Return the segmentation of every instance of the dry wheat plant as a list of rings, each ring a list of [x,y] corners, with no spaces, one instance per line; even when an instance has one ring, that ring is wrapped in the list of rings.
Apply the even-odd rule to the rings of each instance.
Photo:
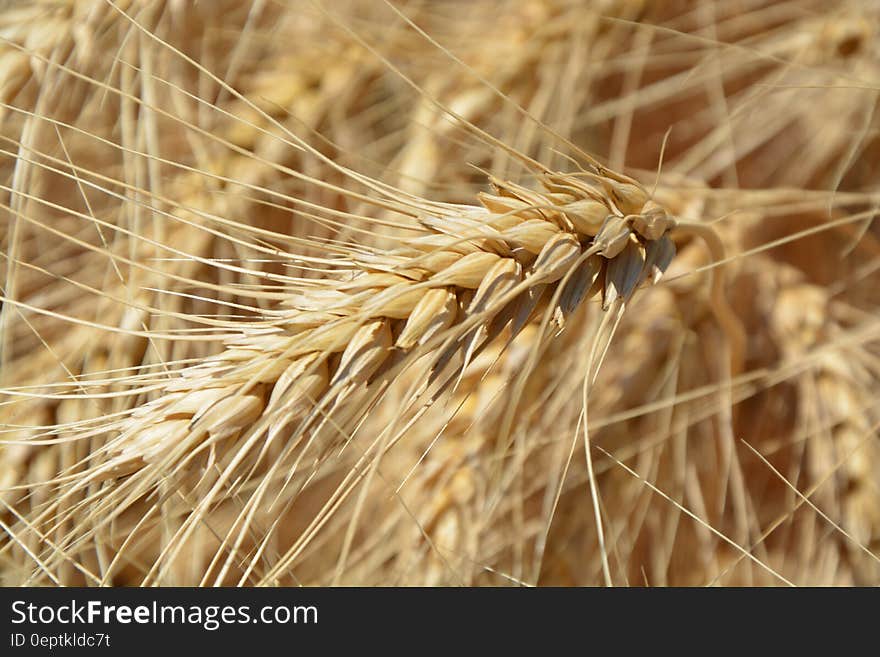
[[[880,4],[871,0],[436,0],[3,0],[0,11],[0,582],[6,585],[166,586],[415,585],[880,585],[880,235],[872,222],[880,199]]]

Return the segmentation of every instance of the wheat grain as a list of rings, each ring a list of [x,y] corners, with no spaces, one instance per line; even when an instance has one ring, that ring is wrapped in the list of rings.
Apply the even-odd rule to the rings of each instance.
[[[601,277],[603,307],[629,299],[640,281],[656,280],[669,263],[674,249],[666,233],[675,221],[664,217],[664,229],[645,230],[647,216],[625,215],[612,199],[605,200],[606,218],[590,225],[592,234],[577,233],[569,220],[585,202],[622,187],[632,196],[635,185],[604,178],[594,188],[572,178],[571,189],[581,189],[581,196],[539,198],[533,191],[526,200],[521,189],[496,184],[497,195],[530,204],[544,219],[530,219],[512,214],[498,215],[475,208],[447,226],[443,218],[426,218],[423,223],[432,230],[432,238],[416,238],[397,250],[365,259],[347,281],[325,281],[291,298],[293,309],[277,319],[271,328],[243,332],[226,351],[181,374],[181,381],[169,386],[170,395],[156,399],[134,413],[114,443],[122,446],[125,461],[140,453],[145,461],[155,460],[187,436],[205,435],[211,442],[249,428],[261,412],[273,413],[279,404],[289,408],[306,404],[298,395],[308,392],[311,401],[325,406],[347,395],[347,389],[368,383],[389,357],[403,358],[416,344],[438,343],[441,336],[452,334],[433,368],[432,380],[460,350],[466,365],[487,341],[497,336],[512,319],[518,331],[534,312],[539,298],[553,296],[547,286],[557,283],[577,264],[584,263],[567,287],[562,316],[572,311]],[[295,372],[313,377],[312,368],[318,364],[329,371],[318,378],[326,387],[289,388]],[[555,187],[568,178],[557,175],[548,178]],[[662,210],[652,206],[650,215],[656,223]],[[264,386],[273,387],[265,407]],[[626,210],[633,210],[635,202],[625,201]]]
[[[288,297],[285,309],[261,328],[242,329],[238,338],[228,340],[226,350],[178,373],[159,396],[134,410],[128,418],[89,431],[115,433],[90,459],[91,465],[63,486],[55,504],[42,507],[41,518],[63,520],[70,497],[104,479],[143,473],[102,493],[100,526],[106,526],[162,481],[166,472],[198,471],[203,509],[221,503],[217,495],[235,473],[260,468],[265,454],[280,447],[286,460],[293,471],[310,450],[320,462],[340,444],[336,434],[345,435],[365,414],[364,391],[384,385],[382,376],[428,360],[424,390],[428,401],[460,375],[480,352],[507,328],[512,339],[537,313],[553,314],[558,325],[593,293],[602,297],[604,309],[624,307],[642,281],[657,281],[675,253],[668,231],[685,228],[651,202],[643,215],[637,212],[648,203],[647,193],[635,182],[606,171],[584,177],[546,173],[539,177],[548,191],[539,192],[496,181],[493,198],[485,197],[492,208],[512,201],[518,210],[498,214],[486,208],[432,206],[422,222],[428,235],[407,240],[396,250],[355,257],[357,267],[340,279],[317,280]],[[596,205],[606,208],[606,216],[599,220]],[[586,232],[576,231],[575,224],[588,227]],[[287,445],[272,445],[286,437]]]

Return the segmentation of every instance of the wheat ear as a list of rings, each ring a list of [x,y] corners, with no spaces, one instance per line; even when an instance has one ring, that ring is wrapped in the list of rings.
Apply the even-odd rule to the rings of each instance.
[[[547,313],[561,330],[568,316],[589,297],[600,296],[602,309],[621,311],[642,282],[657,282],[675,254],[671,231],[690,231],[706,238],[706,231],[671,217],[636,181],[601,168],[595,172],[565,173],[538,171],[541,191],[493,179],[493,192],[480,195],[481,207],[423,202],[422,235],[402,241],[397,249],[371,252],[351,246],[348,269],[338,277],[304,281],[267,319],[240,327],[221,353],[177,372],[155,398],[136,407],[128,417],[81,431],[81,438],[109,432],[112,437],[91,457],[87,468],[56,480],[64,490],[40,513],[37,521],[65,522],[58,514],[69,497],[98,481],[136,474],[102,490],[93,503],[104,527],[145,495],[167,486],[170,474],[193,477],[200,502],[173,550],[179,549],[200,515],[227,494],[233,481],[248,481],[257,468],[268,472],[247,506],[253,508],[272,482],[286,488],[310,446],[316,463],[345,442],[345,438],[393,377],[417,363],[426,370],[417,395],[428,402],[454,383],[480,350],[504,333],[511,339],[538,314]],[[714,305],[725,330],[732,316],[723,313],[723,300]],[[716,276],[713,298],[723,290]],[[266,459],[280,450],[281,456],[272,464]],[[83,542],[97,527],[73,540]]]

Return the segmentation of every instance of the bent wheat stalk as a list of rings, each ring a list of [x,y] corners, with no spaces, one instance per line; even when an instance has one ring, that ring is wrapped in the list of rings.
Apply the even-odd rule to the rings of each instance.
[[[429,382],[437,381],[455,355],[461,358],[455,369],[461,371],[482,347],[508,327],[515,336],[537,310],[549,287],[573,271],[554,311],[558,323],[589,295],[601,293],[604,308],[626,300],[646,277],[656,281],[673,256],[674,246],[667,233],[676,223],[658,207],[645,207],[649,199],[636,185],[598,177],[590,185],[573,176],[547,174],[543,181],[548,191],[537,193],[509,183],[495,182],[496,193],[481,195],[484,208],[449,208],[447,216],[425,216],[421,222],[430,232],[395,250],[358,256],[357,269],[342,280],[325,280],[292,294],[288,306],[269,326],[243,330],[240,338],[228,341],[226,351],[181,373],[161,397],[138,409],[123,425],[118,439],[111,444],[107,467],[117,468],[124,463],[155,461],[189,441],[188,456],[195,447],[244,431],[266,411],[279,417],[267,427],[270,440],[301,413],[305,424],[317,421],[316,409],[340,404],[354,388],[371,382],[389,361],[433,351]]]
[[[74,536],[61,548],[73,552],[101,527],[109,524],[146,495],[172,489],[188,478],[198,500],[164,557],[171,560],[207,510],[244,486],[253,493],[235,524],[240,529],[232,553],[244,539],[249,515],[273,486],[280,499],[307,458],[319,465],[335,449],[344,449],[349,434],[396,373],[418,364],[426,369],[416,396],[428,403],[454,382],[484,347],[505,332],[510,340],[541,312],[563,329],[567,317],[588,298],[600,296],[603,310],[621,312],[641,282],[657,282],[676,253],[670,231],[691,232],[707,240],[715,257],[721,242],[713,241],[707,228],[675,220],[634,180],[596,166],[594,172],[564,173],[538,171],[541,192],[493,179],[493,193],[480,194],[481,207],[420,202],[422,234],[387,252],[349,248],[348,270],[336,278],[305,280],[262,322],[241,326],[222,352],[177,373],[155,396],[121,419],[81,429],[78,436],[112,435],[89,459],[88,467],[55,480],[61,489],[34,522],[64,523],[69,512],[67,499],[101,481],[115,480],[88,498],[100,520],[92,530]],[[741,335],[724,301],[719,269],[714,269],[713,304],[723,328],[730,333],[733,359],[741,357]],[[256,471],[262,474],[255,491],[250,484]]]

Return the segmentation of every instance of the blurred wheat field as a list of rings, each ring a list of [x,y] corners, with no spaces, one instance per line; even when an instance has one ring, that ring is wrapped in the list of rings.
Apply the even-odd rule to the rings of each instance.
[[[872,1],[660,0],[342,0],[8,0],[0,5],[0,580],[5,585],[485,585],[744,586],[880,584],[880,234],[873,222],[880,195],[873,178],[880,164],[880,4]]]

